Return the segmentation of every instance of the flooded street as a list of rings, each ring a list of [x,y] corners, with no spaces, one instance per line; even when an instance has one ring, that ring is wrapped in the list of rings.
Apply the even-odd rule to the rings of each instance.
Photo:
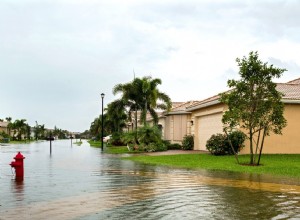
[[[89,147],[88,143],[84,142],[81,146],[71,145],[70,140],[52,142],[52,153],[50,157],[49,142],[43,142],[21,145],[0,146],[0,219],[113,219],[252,219],[300,219],[300,184],[298,180],[249,174],[240,174],[221,172],[187,170],[145,165],[121,159],[114,155],[101,154],[101,149]],[[14,180],[13,171],[9,165],[18,151],[24,155],[25,173],[24,181],[20,183]]]

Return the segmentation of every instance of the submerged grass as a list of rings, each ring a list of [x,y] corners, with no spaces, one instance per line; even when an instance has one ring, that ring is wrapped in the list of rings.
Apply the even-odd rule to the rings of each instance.
[[[155,165],[161,165],[179,168],[203,169],[214,170],[220,170],[238,172],[244,173],[267,174],[279,176],[284,176],[296,178],[300,178],[300,154],[287,155],[285,154],[267,155],[262,155],[261,160],[261,165],[257,166],[241,165],[236,163],[234,156],[215,156],[208,154],[181,154],[179,155],[149,156],[143,156],[124,158],[129,160]],[[239,157],[240,163],[249,163],[249,155],[240,155]]]
[[[36,141],[34,140],[21,140],[19,141],[9,141],[9,144],[28,144]]]
[[[100,146],[101,148],[101,144],[102,142],[101,141],[89,140],[88,139],[88,144],[89,142],[90,146],[99,148]]]
[[[131,154],[145,152],[143,151],[129,151],[127,147],[125,146],[108,146],[110,147],[106,147],[104,151],[105,153],[114,154]]]

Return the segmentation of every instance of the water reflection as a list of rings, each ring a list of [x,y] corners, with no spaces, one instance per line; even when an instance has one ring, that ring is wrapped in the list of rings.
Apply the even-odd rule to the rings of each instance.
[[[11,182],[11,191],[14,197],[15,197],[15,201],[20,202],[22,202],[24,199],[24,181],[16,180],[12,179]]]
[[[0,148],[0,188],[1,192],[0,209],[0,219],[14,219],[21,216],[25,219],[259,219],[271,219],[300,218],[300,187],[299,180],[274,178],[267,176],[205,171],[171,169],[163,167],[149,166],[128,161],[102,154],[100,149],[92,148],[85,142],[80,146],[74,145],[70,147],[70,141],[54,141],[52,145],[53,149],[51,158],[49,154],[49,143],[43,142],[22,146],[16,145]],[[21,183],[13,181],[10,168],[8,164],[17,151],[21,151],[26,158],[25,163],[25,180]]]

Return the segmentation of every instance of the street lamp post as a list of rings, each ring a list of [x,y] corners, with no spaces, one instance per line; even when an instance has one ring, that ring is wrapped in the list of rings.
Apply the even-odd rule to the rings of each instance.
[[[102,115],[101,120],[101,139],[102,137],[101,142],[101,149],[103,152],[103,142],[104,134],[103,129],[104,131],[104,126],[103,111],[103,101],[105,94],[103,93],[101,93],[102,103],[102,112],[101,117]]]
[[[50,143],[50,156],[52,153],[52,132],[50,130],[50,139],[49,137]]]

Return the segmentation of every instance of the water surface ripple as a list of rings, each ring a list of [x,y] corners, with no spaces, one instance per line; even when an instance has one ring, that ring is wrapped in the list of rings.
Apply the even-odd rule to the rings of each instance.
[[[260,175],[240,174],[225,172],[200,171],[179,169],[172,169],[156,166],[150,166],[123,160],[119,158],[101,153],[100,149],[90,147],[85,141],[80,147],[67,141],[53,141],[52,155],[49,154],[49,142],[43,142],[21,145],[0,146],[0,219],[54,219],[192,219],[300,219],[300,184],[298,179],[278,178]],[[16,182],[9,164],[19,150],[25,155],[25,179],[22,183]]]

